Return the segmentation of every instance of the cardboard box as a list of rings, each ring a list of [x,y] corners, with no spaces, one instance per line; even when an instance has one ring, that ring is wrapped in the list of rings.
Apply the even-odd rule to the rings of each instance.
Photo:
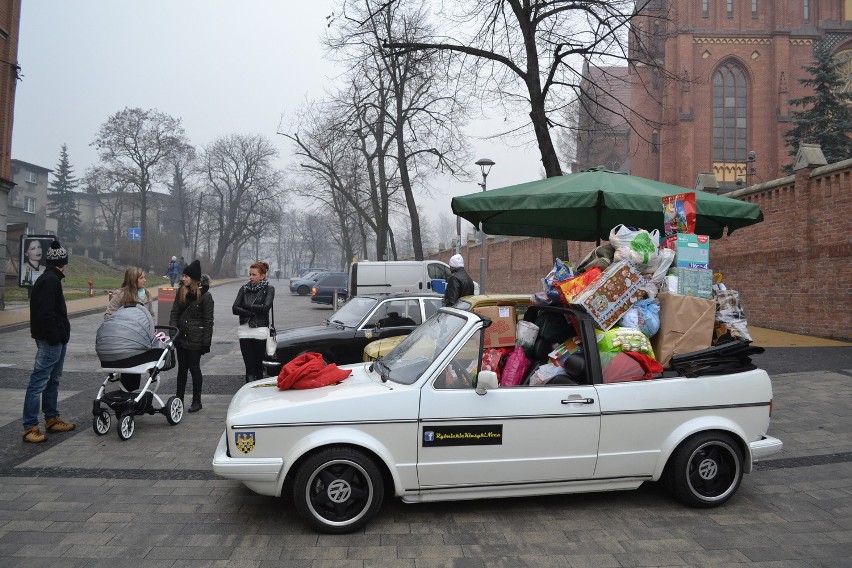
[[[679,267],[674,269],[675,275],[677,278],[677,293],[681,295],[697,297],[707,299],[713,299],[712,284],[713,273],[711,269],[690,268]]]
[[[709,236],[704,235],[688,234],[680,233],[667,238],[663,244],[664,247],[673,249],[675,252],[675,260],[671,267],[698,268],[709,269],[709,248],[710,240]]]
[[[715,301],[694,297],[665,293],[660,293],[657,297],[660,304],[660,329],[651,342],[656,358],[663,366],[667,366],[673,356],[700,350],[711,346],[714,328],[716,305]]]
[[[484,347],[487,348],[509,346],[515,346],[517,318],[514,306],[487,306],[487,307],[474,308],[474,312],[492,320],[492,325],[485,329]]]
[[[574,298],[573,304],[583,306],[603,331],[609,330],[632,305],[639,298],[640,286],[646,281],[631,262],[622,260],[614,263],[597,279]]]

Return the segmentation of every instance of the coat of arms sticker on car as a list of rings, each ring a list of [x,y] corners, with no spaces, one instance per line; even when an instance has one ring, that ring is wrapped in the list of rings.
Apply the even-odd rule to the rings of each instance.
[[[245,454],[250,453],[254,449],[256,440],[255,436],[255,432],[245,432],[239,433],[235,433],[235,445],[239,451]]]

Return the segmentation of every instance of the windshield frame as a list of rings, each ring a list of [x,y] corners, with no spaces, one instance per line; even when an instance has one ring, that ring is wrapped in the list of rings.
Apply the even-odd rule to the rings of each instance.
[[[326,320],[329,323],[343,326],[349,328],[358,328],[372,313],[380,303],[380,299],[369,296],[357,296],[350,299],[345,303]]]
[[[381,375],[390,382],[409,386],[415,384],[425,376],[432,376],[436,370],[443,367],[455,353],[467,340],[474,331],[482,327],[482,319],[478,314],[455,309],[441,308],[438,312],[416,328],[386,355],[381,358],[382,365],[387,371]],[[431,356],[424,361],[424,357],[416,355],[418,351],[431,352]],[[406,369],[415,365],[414,369]]]

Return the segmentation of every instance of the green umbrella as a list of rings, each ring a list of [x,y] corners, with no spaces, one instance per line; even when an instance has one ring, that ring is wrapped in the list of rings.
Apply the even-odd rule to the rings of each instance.
[[[694,191],[683,187],[598,168],[583,172],[550,178],[453,198],[451,204],[453,212],[472,223],[488,234],[528,236],[580,241],[594,241],[608,238],[612,228],[619,224],[663,232],[663,216],[661,197]],[[718,238],[739,228],[761,222],[764,216],[756,204],[696,190],[696,233]]]

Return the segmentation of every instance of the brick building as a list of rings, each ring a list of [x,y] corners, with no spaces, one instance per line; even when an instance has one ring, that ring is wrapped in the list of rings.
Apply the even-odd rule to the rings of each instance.
[[[6,232],[7,222],[7,196],[14,185],[11,172],[11,148],[15,93],[20,70],[17,61],[18,40],[21,6],[21,0],[0,0],[0,310],[5,308],[5,269],[9,257]]]
[[[807,95],[798,80],[805,77],[804,65],[812,64],[814,44],[826,41],[836,59],[844,62],[847,78],[846,90],[852,90],[852,0],[655,0],[645,3],[643,12],[634,19],[631,40],[633,56],[653,58],[630,68],[624,87],[630,92],[621,105],[645,120],[632,120],[637,130],[629,133],[629,150],[619,161],[629,162],[631,174],[691,188],[699,173],[712,172],[718,180],[721,192],[774,179],[793,161],[782,135],[792,127],[789,100]],[[605,156],[584,157],[578,140],[578,164],[582,170]],[[604,120],[598,137],[604,139],[613,137],[609,123],[620,119]],[[641,40],[650,55],[636,48]]]

